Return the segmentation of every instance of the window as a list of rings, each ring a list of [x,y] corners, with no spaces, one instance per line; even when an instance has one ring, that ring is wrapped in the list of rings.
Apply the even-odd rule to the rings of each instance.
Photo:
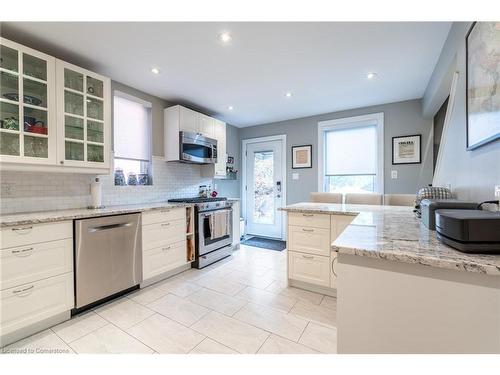
[[[151,164],[151,104],[142,100],[120,92],[115,91],[114,102],[114,169],[115,185],[152,185]]]
[[[322,122],[319,127],[320,147],[319,173],[320,189],[325,192],[354,193],[383,192],[383,115],[379,114]]]

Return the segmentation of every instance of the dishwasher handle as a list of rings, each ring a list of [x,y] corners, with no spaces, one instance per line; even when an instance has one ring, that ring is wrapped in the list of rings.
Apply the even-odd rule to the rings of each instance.
[[[89,228],[88,231],[90,233],[98,232],[108,230],[132,226],[134,224],[129,222],[130,223],[121,223],[106,225],[98,226]]]

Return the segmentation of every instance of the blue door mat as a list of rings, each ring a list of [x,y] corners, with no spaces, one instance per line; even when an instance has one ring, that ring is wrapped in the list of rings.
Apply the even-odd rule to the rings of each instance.
[[[285,249],[286,247],[286,242],[284,241],[278,240],[259,237],[251,237],[241,242],[243,243],[242,244],[255,247],[267,249],[277,251],[281,251]]]

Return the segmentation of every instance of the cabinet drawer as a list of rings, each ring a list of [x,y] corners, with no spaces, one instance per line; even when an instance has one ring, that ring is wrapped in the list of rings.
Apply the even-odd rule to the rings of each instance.
[[[330,286],[330,257],[318,256],[290,251],[288,256],[289,264],[288,275],[290,279],[328,287]]]
[[[175,208],[167,209],[169,208],[154,210],[142,213],[142,224],[145,225],[164,222],[167,221],[184,219],[185,221],[186,215],[186,210],[183,206],[182,208]]]
[[[289,226],[289,249],[293,251],[297,251],[306,253],[326,256],[330,255],[331,248],[330,233],[329,229],[307,227]]]
[[[42,279],[70,272],[72,271],[73,263],[72,239],[66,239],[64,240],[54,241],[11,248],[0,251],[0,290],[10,288]]]
[[[0,249],[27,245],[69,238],[72,238],[73,232],[73,225],[72,221],[66,221],[62,222],[43,224],[25,225],[14,227],[5,228],[1,230],[0,243]]]
[[[143,252],[143,276],[144,280],[169,271],[187,263],[186,242],[182,241],[171,245],[167,245],[149,250]]]
[[[184,219],[172,221],[147,225],[142,225],[142,242],[143,250],[147,250],[182,241],[186,239],[186,223]]]
[[[291,212],[288,216],[288,224],[295,226],[304,226],[329,229],[330,227],[330,215],[324,214],[305,213],[301,213]]]
[[[0,335],[4,335],[69,310],[74,307],[73,286],[73,272],[45,279],[32,283],[24,284],[20,286],[4,290],[0,292]]]

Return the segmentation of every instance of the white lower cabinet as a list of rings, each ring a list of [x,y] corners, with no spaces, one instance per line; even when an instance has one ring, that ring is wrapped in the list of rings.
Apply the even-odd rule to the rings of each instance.
[[[174,244],[162,246],[162,247],[152,249],[144,251],[143,264],[143,275],[144,279],[148,279],[169,271],[186,264],[186,245],[185,240]]]
[[[28,245],[6,249],[0,251],[0,290],[10,288],[39,280],[55,275],[72,272],[73,264],[72,249],[73,243],[72,239],[67,239],[63,240]]]
[[[71,310],[74,306],[73,285],[73,273],[71,272],[30,283],[3,290],[0,293],[1,316],[0,319],[0,336],[6,335],[30,325],[32,325],[61,313]]]
[[[295,280],[322,286],[330,287],[330,257],[320,256],[290,251],[288,255],[289,257],[289,278]]]
[[[0,347],[42,330],[69,318],[70,310],[74,308],[73,247],[73,239],[72,220],[54,223],[26,225],[2,229],[0,244]]]
[[[289,226],[289,249],[293,251],[298,251],[325,256],[329,256],[331,250],[330,233],[330,229],[306,227]]]
[[[188,264],[187,245],[187,234],[186,207],[150,211],[142,213],[142,247],[143,261],[143,284],[145,280],[147,285],[153,278],[160,279],[162,274],[166,274],[170,271],[182,266]]]
[[[309,212],[288,212],[288,238],[287,242],[288,254],[288,277],[291,282],[295,281],[299,281],[307,284],[311,284],[309,288],[305,284],[300,286],[315,291],[314,285],[334,289],[336,289],[337,284],[337,272],[336,268],[338,252],[332,250],[331,245],[356,216],[344,215],[332,215]]]
[[[179,220],[170,221],[148,225],[144,225],[142,228],[143,251],[160,247],[164,245],[179,242],[185,240],[186,234],[186,221],[183,219]]]

